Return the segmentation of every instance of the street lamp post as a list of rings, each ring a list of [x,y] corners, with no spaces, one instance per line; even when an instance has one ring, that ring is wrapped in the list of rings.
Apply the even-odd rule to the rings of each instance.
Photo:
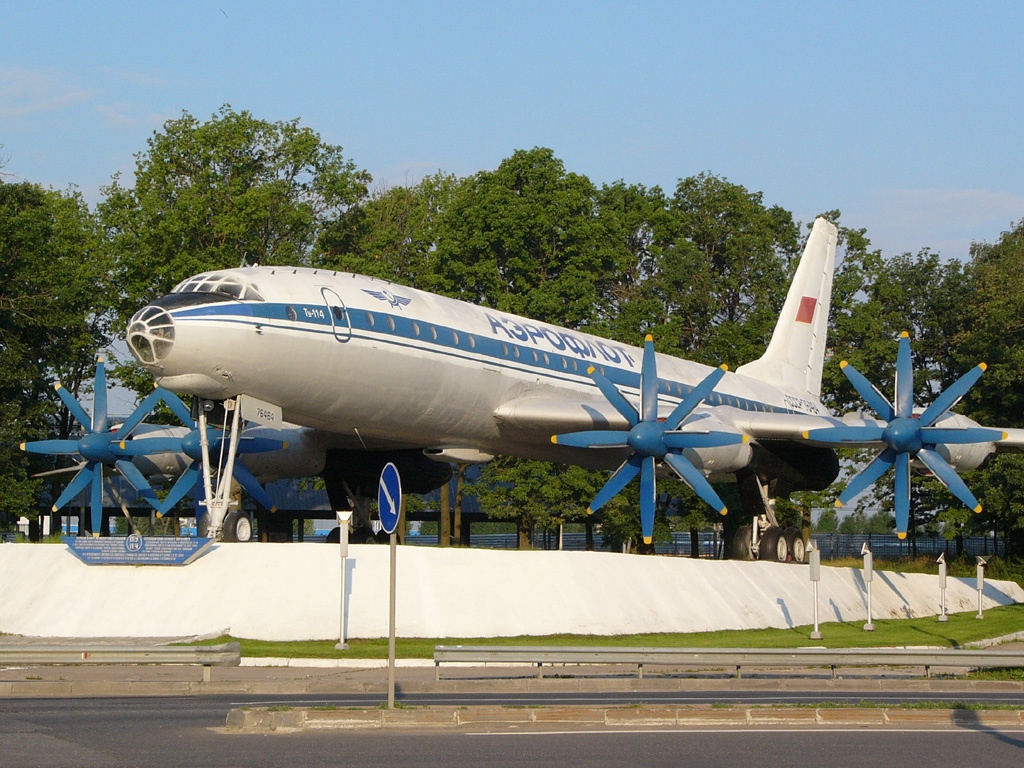
[[[818,613],[818,583],[820,580],[820,552],[812,541],[809,556],[809,577],[812,583],[813,603],[814,629],[810,635],[810,639],[819,640],[823,637],[819,630]]]
[[[981,556],[976,556],[977,562],[977,581],[978,603],[978,612],[976,616],[977,619],[983,619],[983,601],[984,579],[984,569],[988,559]]]
[[[944,557],[944,553],[942,553],[937,560],[939,567],[940,608],[940,614],[938,618],[938,622],[949,622],[946,612],[946,603],[945,594],[946,588],[947,566]]]
[[[867,593],[867,622],[863,627],[863,631],[874,631],[875,627],[872,620],[872,591],[873,569],[873,555],[867,542],[863,543],[861,553],[864,559],[864,563],[863,570]]]
[[[340,616],[339,643],[334,647],[338,650],[348,650],[346,634],[347,564],[349,529],[349,525],[353,515],[352,511],[340,511],[336,513],[339,526],[340,558],[341,567],[340,578]]]

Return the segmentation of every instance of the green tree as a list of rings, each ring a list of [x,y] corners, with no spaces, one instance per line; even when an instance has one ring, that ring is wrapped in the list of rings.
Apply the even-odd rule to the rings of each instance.
[[[549,149],[536,148],[529,151],[517,151],[494,171],[484,171],[461,181],[444,213],[436,253],[435,290],[480,305],[570,327],[579,327],[594,322],[602,283],[612,272],[613,263],[608,247],[603,248],[595,213],[595,186],[584,176],[568,172]]]
[[[971,303],[964,309],[969,313],[969,321],[959,339],[958,352],[962,367],[975,365],[980,361],[987,362],[988,368],[980,384],[972,389],[968,399],[972,415],[983,423],[1024,428],[1024,218],[1011,230],[1003,233],[995,244],[977,243],[972,246],[970,270],[975,288]]]
[[[703,354],[718,362],[741,363],[760,357],[767,345],[785,297],[785,287],[799,248],[799,230],[790,213],[778,206],[765,207],[762,193],[750,193],[746,188],[709,173],[679,180],[669,208],[673,218],[676,242],[687,241],[698,251],[710,294],[711,326],[705,330],[707,335],[687,341],[687,346],[703,350]]]
[[[440,172],[422,180],[414,186],[387,188],[375,191],[361,204],[350,209],[343,215],[327,223],[319,239],[314,259],[318,266],[378,277],[429,290],[435,284],[433,256],[440,236],[438,230],[439,220],[449,205],[459,182],[455,177]]]
[[[584,521],[588,517],[587,510],[590,502],[605,481],[604,473],[584,469],[577,466],[551,464],[546,462],[521,460],[511,457],[498,457],[484,466],[479,478],[468,486],[466,492],[476,496],[482,510],[493,520],[516,521],[520,548],[527,549],[531,547],[533,532],[537,529],[552,529],[563,523]]]
[[[74,427],[69,415],[49,385],[59,379],[72,394],[79,394],[93,367],[95,354],[109,342],[105,310],[107,295],[107,269],[101,253],[98,226],[78,192],[57,193],[29,183],[9,184],[0,181],[0,517],[35,516],[42,483],[29,477],[32,471],[54,468],[51,459],[19,451],[20,441],[67,436]]]
[[[977,243],[972,248],[969,269],[976,291],[968,308],[969,322],[958,340],[957,356],[963,367],[986,361],[989,367],[982,379],[967,396],[968,415],[983,424],[995,426],[1024,427],[1024,219],[992,243]],[[1024,553],[1024,461],[1017,455],[999,455],[983,469],[973,474],[972,485],[984,507],[984,512],[973,519],[975,525],[1001,532],[1009,544],[1009,551],[1019,556]]]
[[[823,509],[820,515],[814,525],[814,532],[819,533],[834,533],[838,532],[839,526],[838,510],[834,505]]]

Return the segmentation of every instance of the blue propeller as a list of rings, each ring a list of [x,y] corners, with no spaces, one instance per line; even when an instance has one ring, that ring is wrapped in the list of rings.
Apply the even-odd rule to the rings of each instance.
[[[903,331],[899,341],[896,369],[894,405],[847,361],[841,361],[841,368],[854,387],[881,420],[887,423],[883,426],[847,425],[810,430],[804,433],[805,438],[829,444],[854,443],[881,443],[885,447],[870,464],[853,477],[836,502],[837,508],[845,505],[880,478],[890,467],[895,469],[895,515],[897,536],[902,539],[906,537],[909,524],[910,498],[910,460],[916,459],[926,466],[945,487],[970,509],[980,513],[982,506],[956,472],[936,450],[936,445],[993,442],[1006,438],[1006,432],[981,427],[943,428],[933,425],[958,403],[985,371],[986,364],[979,364],[947,388],[920,414],[913,413],[913,373],[909,334]]]
[[[80,456],[84,463],[52,507],[53,512],[57,511],[86,489],[90,489],[90,505],[93,534],[99,535],[102,519],[103,467],[113,467],[156,509],[160,503],[147,480],[127,457],[133,455],[119,448],[123,437],[130,434],[157,405],[171,393],[158,388],[141,402],[116,432],[108,428],[106,377],[103,355],[98,355],[95,375],[93,413],[91,417],[75,397],[59,383],[54,385],[56,392],[71,414],[86,433],[80,438],[35,441],[22,443],[20,448],[27,452],[55,456]]]
[[[591,503],[587,513],[594,513],[625,488],[635,477],[640,476],[640,500],[641,532],[645,543],[650,544],[653,538],[656,498],[655,470],[658,460],[667,463],[684,482],[707,503],[722,514],[727,513],[727,508],[700,471],[683,454],[684,449],[722,446],[746,442],[747,436],[738,433],[717,431],[690,431],[681,429],[684,421],[711,393],[726,371],[726,367],[716,369],[691,390],[666,419],[658,419],[658,384],[656,358],[652,336],[646,335],[640,378],[640,408],[639,413],[611,381],[591,366],[588,372],[601,392],[629,424],[628,430],[589,430],[553,436],[552,443],[580,448],[611,449],[630,449],[631,455],[615,472]]]
[[[202,434],[186,405],[174,393],[166,392],[164,399],[175,414],[191,431],[180,437],[166,437],[140,438],[120,443],[119,449],[127,455],[150,455],[160,453],[184,453],[192,461],[175,483],[164,500],[157,508],[158,516],[162,516],[195,487],[202,485]],[[266,508],[274,512],[276,508],[262,485],[243,464],[236,460],[231,474],[247,492]],[[238,447],[238,454],[266,452],[287,449],[287,442],[264,437],[246,437],[242,435]],[[220,452],[224,442],[224,432],[207,426],[207,437],[211,452]]]

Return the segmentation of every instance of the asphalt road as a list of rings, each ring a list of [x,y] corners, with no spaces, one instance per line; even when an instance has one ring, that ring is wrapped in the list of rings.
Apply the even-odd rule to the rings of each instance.
[[[879,728],[815,729],[730,728],[726,730],[506,732],[496,734],[465,732],[338,731],[279,734],[234,734],[222,729],[227,709],[237,700],[230,697],[211,696],[179,698],[0,699],[0,763],[4,768],[118,766],[202,766],[210,768],[245,766],[386,766],[390,768],[488,766],[556,766],[598,768],[606,766],[777,766],[846,768],[888,768],[903,764],[934,765],[969,759],[972,766],[1019,766],[1024,760],[1024,729],[1000,731],[980,726],[932,730]]]
[[[846,768],[867,768],[907,764],[932,765],[947,764],[954,754],[978,766],[1020,766],[1024,760],[1024,730],[998,731],[982,727],[929,730],[878,728],[787,730],[770,729],[537,731],[493,733],[472,732],[340,731],[269,734],[231,734],[222,729],[227,710],[244,702],[257,703],[252,697],[222,696],[155,698],[104,698],[0,699],[0,767],[23,768],[67,766],[210,766],[417,766],[588,766],[777,766]],[[283,697],[296,706],[300,697]],[[338,700],[338,696],[323,696],[317,700]]]

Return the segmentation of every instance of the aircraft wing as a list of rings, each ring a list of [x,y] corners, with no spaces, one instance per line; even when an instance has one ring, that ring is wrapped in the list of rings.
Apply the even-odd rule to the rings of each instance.
[[[1024,429],[1016,428],[1007,428],[1003,430],[1008,436],[995,444],[998,451],[1013,452],[1024,452]]]
[[[607,400],[569,400],[538,396],[531,396],[511,400],[497,409],[493,415],[499,423],[518,430],[551,434],[603,429],[628,430],[629,426],[625,419]],[[852,423],[876,423],[857,413],[855,421],[806,414],[755,412],[728,406],[703,407],[693,415],[697,418],[713,417],[721,426],[730,427],[752,439],[788,439],[801,442],[807,442],[803,436],[804,431]]]
[[[754,440],[791,440],[810,445],[825,446],[834,446],[834,443],[810,439],[804,434],[819,429],[844,426],[879,426],[884,427],[884,423],[861,413],[847,413],[842,418],[809,414],[749,411],[728,407],[719,407],[712,409],[721,420],[733,425]],[[876,446],[877,442],[845,443],[850,447],[869,447]]]
[[[549,435],[587,430],[611,429],[628,431],[629,425],[611,404],[603,400],[569,400],[538,396],[529,396],[510,400],[495,410],[494,417],[499,423],[515,430]],[[884,427],[886,423],[863,413],[847,413],[842,418],[808,414],[750,411],[728,406],[714,406],[701,409],[696,415],[709,414],[724,426],[730,427],[754,440],[789,440],[811,445],[834,446],[834,442],[818,441],[806,438],[803,433],[822,428],[845,426],[861,426]],[[1003,429],[1008,437],[994,443],[999,452],[1024,452],[1024,429]],[[848,447],[877,447],[878,442],[848,443]]]
[[[804,438],[803,433],[826,427],[854,426],[885,427],[886,422],[861,413],[847,413],[842,418],[795,414],[751,412],[733,408],[719,407],[712,409],[719,418],[735,426],[753,439],[788,439],[797,440],[813,445],[835,445],[835,443]],[[1024,429],[995,427],[1006,434],[1006,438],[992,442],[999,452],[1024,452]],[[877,442],[843,442],[846,447],[877,447]],[[951,414],[956,418],[966,422],[963,426],[975,424],[965,417]]]

